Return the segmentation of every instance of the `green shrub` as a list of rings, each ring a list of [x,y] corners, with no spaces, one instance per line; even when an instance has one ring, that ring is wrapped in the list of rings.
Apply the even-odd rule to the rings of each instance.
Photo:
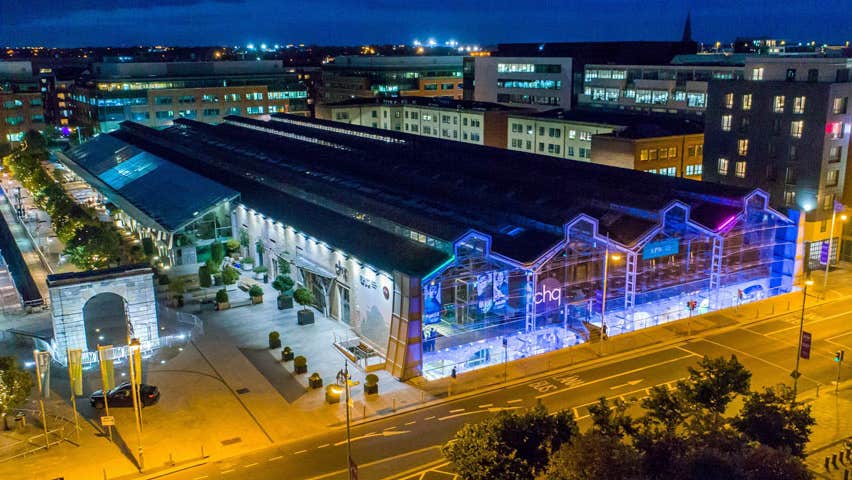
[[[379,379],[377,375],[373,374],[367,374],[365,378],[365,383],[368,385],[375,385],[378,383]]]
[[[315,302],[315,298],[313,294],[310,290],[303,288],[298,288],[294,293],[294,299],[300,306],[305,307],[311,305]]]
[[[153,256],[155,251],[153,239],[149,237],[144,237],[142,240],[142,245],[143,251],[146,256]]]
[[[238,240],[234,239],[229,239],[225,244],[225,248],[229,256],[233,256],[233,253],[238,252],[240,247],[240,243]]]
[[[168,275],[164,274],[160,274],[158,278],[158,281],[159,285],[169,285],[170,281],[170,279]]]
[[[253,268],[253,272],[256,273],[264,273],[268,272],[268,267],[261,265]]]
[[[232,267],[226,266],[222,272],[222,279],[225,285],[231,285],[237,282],[239,278],[239,272]]]
[[[249,293],[250,297],[259,297],[263,296],[263,290],[260,286],[256,285],[252,285],[249,289],[248,293]]]
[[[269,348],[271,349],[280,348],[281,344],[280,336],[279,332],[275,331],[273,331],[269,333],[269,339],[268,337],[269,344]]]
[[[288,276],[280,275],[274,280],[272,284],[273,288],[283,293],[292,289],[295,283],[293,279]]]
[[[276,331],[273,331],[269,333],[269,340],[271,341],[280,339],[280,333]]]
[[[242,263],[248,265],[253,265],[254,263],[254,259],[251,257],[246,257],[241,260]]]
[[[211,258],[210,257],[205,264],[210,274],[214,274],[218,272],[219,272],[219,268],[221,264],[221,262],[217,262]]]
[[[221,289],[216,292],[216,302],[219,303],[228,303],[229,301],[229,297],[227,292],[225,289]]]
[[[294,359],[294,366],[303,367],[307,365],[307,361],[305,357],[300,355],[301,356],[296,356]]]
[[[225,254],[225,250],[223,244],[219,242],[215,242],[211,244],[210,251],[211,259],[219,265],[224,260]]]
[[[198,274],[199,279],[199,283],[201,287],[210,287],[212,282],[210,273],[208,268],[206,265],[202,265],[199,269]]]
[[[278,267],[278,274],[282,276],[288,276],[290,273],[290,263],[284,260],[279,258]]]

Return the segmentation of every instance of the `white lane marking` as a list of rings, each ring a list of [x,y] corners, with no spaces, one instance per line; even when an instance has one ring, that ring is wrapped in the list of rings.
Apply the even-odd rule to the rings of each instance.
[[[668,360],[641,367],[628,371],[615,374],[586,382],[580,386],[587,386],[595,383],[599,383],[605,381],[615,378],[630,375],[645,370],[661,366],[683,360],[691,357],[697,355],[695,352],[689,352],[689,355]],[[540,399],[565,392],[578,387],[570,387],[542,394],[535,397],[536,399]]]
[[[234,471],[236,470],[234,469],[227,469],[229,470],[224,470],[219,473],[224,474],[235,472]]]
[[[766,364],[774,367],[783,371],[787,371],[790,369],[783,366],[747,352],[733,347],[704,338],[701,341],[707,342],[739,354],[753,358]],[[821,383],[816,379],[802,374],[800,378],[804,378],[817,384]]]
[[[479,410],[477,411],[473,411],[454,414],[441,417],[438,418],[439,421],[442,421],[454,418],[471,415],[486,413],[486,411],[484,410]]]
[[[515,399],[507,401],[508,404],[519,403],[523,401],[522,399]]]
[[[300,454],[305,453],[308,451],[303,449],[304,450],[300,450],[293,453],[297,455]]]
[[[258,463],[256,462],[252,463],[249,464],[245,465],[244,464],[244,468],[250,468],[258,465]]]
[[[411,425],[416,424],[416,421],[410,421],[408,422],[407,422],[403,425],[407,426]]]
[[[195,476],[194,480],[200,480],[205,478],[209,478],[208,477],[207,475],[204,475],[196,477]]]
[[[269,459],[268,461],[274,461],[279,460],[283,458],[283,456],[277,456]]]
[[[325,444],[321,445],[316,448],[320,449],[325,448],[331,445],[328,443]]]
[[[488,403],[488,404],[479,405],[478,408],[485,408],[492,407],[493,405],[492,403]]]
[[[425,420],[429,420],[434,419],[437,417],[433,415],[433,416],[426,417]]]
[[[396,426],[390,426],[392,427],[387,427],[382,430],[384,431],[392,430],[398,428],[397,426]]]
[[[461,412],[466,410],[465,408],[461,408],[459,409],[455,409],[448,411],[451,413],[456,413]]]
[[[611,387],[610,386],[610,390],[614,390],[630,386],[633,386],[638,384],[645,380],[643,379],[637,379],[635,380],[631,380],[623,384],[618,385]]]

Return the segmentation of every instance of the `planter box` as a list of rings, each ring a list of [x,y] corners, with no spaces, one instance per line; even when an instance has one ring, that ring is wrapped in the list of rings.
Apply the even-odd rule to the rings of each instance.
[[[277,299],[278,309],[281,310],[288,309],[292,309],[294,305],[293,296],[278,296]]]
[[[366,384],[364,386],[364,390],[365,394],[378,394],[378,384],[372,384],[374,385]]]
[[[269,348],[272,349],[280,348],[281,346],[281,341],[279,337],[278,339],[274,340],[269,339]]]
[[[290,353],[285,353],[282,349],[282,361],[286,362],[287,361],[292,361],[294,358],[294,352],[292,351],[288,352]]]
[[[224,310],[226,310],[230,308],[230,302],[227,302],[223,303],[217,303],[217,309],[221,311]]]
[[[303,374],[307,373],[307,365],[303,366],[300,366],[294,365],[294,372],[297,374]]]
[[[309,384],[310,388],[315,389],[320,388],[323,386],[323,382],[322,378],[317,378],[319,379],[309,379]]]
[[[299,310],[297,315],[298,321],[298,325],[306,325],[314,323],[314,312],[310,310]]]
[[[258,296],[256,297],[250,297],[251,299],[252,304],[259,304],[263,302],[263,296]]]

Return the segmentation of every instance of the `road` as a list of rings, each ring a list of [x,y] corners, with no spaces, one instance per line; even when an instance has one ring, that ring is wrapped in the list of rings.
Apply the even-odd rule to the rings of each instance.
[[[687,369],[705,355],[713,357],[735,355],[752,373],[752,389],[790,382],[795,360],[799,314],[789,314],[710,334],[632,357],[582,367],[556,371],[530,381],[456,399],[352,427],[352,454],[359,467],[359,479],[391,479],[420,478],[420,473],[445,464],[439,448],[465,423],[478,421],[499,411],[529,408],[540,401],[550,410],[571,409],[582,426],[588,423],[588,407],[603,396],[628,400],[643,397],[653,385],[671,385],[688,374]],[[328,432],[237,457],[208,463],[171,474],[168,478],[193,480],[250,478],[255,479],[289,478],[342,480],[347,479],[345,429],[339,428]],[[833,360],[835,350],[844,349],[852,355],[852,313],[847,302],[835,302],[808,310],[804,329],[813,333],[813,345],[810,360],[802,360],[799,392],[830,389],[839,369]],[[439,468],[422,478],[451,478],[451,474],[441,476]],[[842,374],[848,378],[852,373],[852,368],[845,366]]]

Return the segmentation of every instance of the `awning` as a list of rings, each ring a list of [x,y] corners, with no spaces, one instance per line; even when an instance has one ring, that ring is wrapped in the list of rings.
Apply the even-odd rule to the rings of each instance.
[[[322,277],[329,279],[336,279],[337,275],[315,262],[300,255],[297,255],[294,259],[294,264],[298,267]]]

